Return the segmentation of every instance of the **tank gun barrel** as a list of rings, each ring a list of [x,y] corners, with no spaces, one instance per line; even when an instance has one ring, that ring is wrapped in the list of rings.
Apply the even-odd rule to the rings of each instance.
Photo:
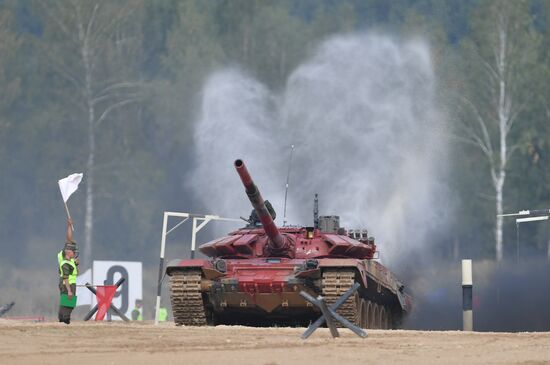
[[[271,215],[266,207],[265,203],[257,187],[254,183],[244,163],[241,159],[237,159],[234,164],[237,172],[245,188],[246,193],[252,205],[256,212],[269,239],[269,245],[274,249],[279,250],[285,248],[285,240],[276,226]]]

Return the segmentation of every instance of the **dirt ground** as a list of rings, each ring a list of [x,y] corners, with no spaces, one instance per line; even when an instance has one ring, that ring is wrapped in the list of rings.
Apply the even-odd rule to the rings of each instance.
[[[287,364],[350,364],[356,362],[390,364],[550,364],[550,333],[467,333],[451,331],[396,331],[368,330],[369,337],[361,340],[348,330],[340,330],[341,338],[331,339],[327,329],[320,329],[306,341],[299,339],[304,328],[252,328],[237,326],[199,327],[176,327],[172,324],[163,324],[157,327],[150,323],[115,323],[75,322],[68,326],[57,323],[26,323],[18,321],[0,320],[0,364],[59,364],[62,358],[79,365],[116,364],[258,364],[262,365]]]

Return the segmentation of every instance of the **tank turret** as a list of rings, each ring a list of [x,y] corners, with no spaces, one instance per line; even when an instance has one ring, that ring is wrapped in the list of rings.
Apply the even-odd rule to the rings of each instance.
[[[261,195],[259,190],[253,181],[244,163],[241,159],[237,159],[234,164],[237,172],[245,188],[246,193],[250,201],[258,216],[266,234],[269,238],[268,245],[269,253],[275,256],[279,255],[284,256],[292,256],[291,243],[289,239],[280,233],[273,220],[272,215],[267,208],[264,200]]]

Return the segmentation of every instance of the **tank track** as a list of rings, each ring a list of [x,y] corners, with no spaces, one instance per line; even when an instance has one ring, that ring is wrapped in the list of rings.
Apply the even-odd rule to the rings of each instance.
[[[350,288],[351,288],[355,281],[355,274],[354,270],[347,269],[349,270],[327,270],[323,272],[322,279],[322,294],[328,304],[332,304]],[[358,324],[360,315],[358,309],[357,294],[350,297],[345,303],[341,305],[337,311],[337,313],[341,315],[353,323]]]
[[[175,325],[198,326],[207,326],[206,313],[201,292],[201,280],[202,274],[201,270],[187,270],[185,271],[176,271],[172,273],[171,280],[171,303]]]

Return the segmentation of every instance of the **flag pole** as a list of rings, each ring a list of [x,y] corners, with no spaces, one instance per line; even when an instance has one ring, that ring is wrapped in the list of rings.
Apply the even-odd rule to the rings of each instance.
[[[64,201],[64,205],[68,219],[72,219],[68,208],[67,202]],[[71,229],[74,233],[74,226],[71,222]],[[62,195],[62,199],[63,199],[63,195],[61,194]]]
[[[72,219],[71,218],[68,208],[66,201],[64,204],[68,219]],[[71,228],[74,233],[74,226],[71,222]]]

